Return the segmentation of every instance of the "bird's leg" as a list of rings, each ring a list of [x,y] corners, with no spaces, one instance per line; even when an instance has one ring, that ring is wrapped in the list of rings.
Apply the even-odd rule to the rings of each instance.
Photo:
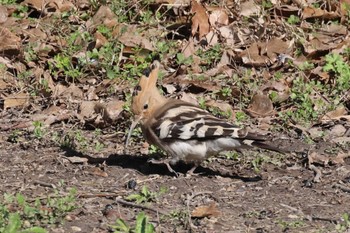
[[[194,173],[194,172],[199,166],[199,164],[194,164],[192,168],[191,169],[187,171],[186,176],[191,177],[189,176],[194,176],[202,174],[200,173]]]
[[[154,164],[165,164],[167,167],[169,171],[169,172],[174,173],[177,178],[179,175],[175,170],[174,171],[170,164],[171,162],[171,160],[169,159],[157,160],[153,159],[149,159],[148,162]]]

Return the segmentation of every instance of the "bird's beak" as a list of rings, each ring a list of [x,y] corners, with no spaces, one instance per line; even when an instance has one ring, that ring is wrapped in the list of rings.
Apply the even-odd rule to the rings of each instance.
[[[128,146],[131,135],[134,129],[137,125],[141,119],[142,117],[142,115],[138,115],[140,116],[136,116],[131,125],[129,130],[125,144],[126,148]]]

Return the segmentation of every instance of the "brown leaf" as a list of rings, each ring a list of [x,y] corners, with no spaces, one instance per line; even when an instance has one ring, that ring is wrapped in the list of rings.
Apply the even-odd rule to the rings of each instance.
[[[320,120],[322,123],[326,123],[332,120],[337,120],[346,115],[347,115],[347,111],[344,107],[340,107],[335,110],[331,111],[327,113],[323,116],[322,116]]]
[[[90,174],[95,175],[93,176],[108,177],[108,173],[104,171],[97,167],[93,167],[95,168],[90,169]]]
[[[212,11],[209,17],[209,21],[212,26],[217,26],[217,23],[219,26],[224,25],[228,25],[229,23],[229,18],[227,12],[226,13],[225,9],[220,9]]]
[[[206,10],[202,5],[195,0],[192,0],[191,3],[192,7],[191,8],[191,13],[194,13],[194,15],[192,19],[192,26],[191,31],[193,37],[199,30],[199,39],[200,39],[208,33],[209,33],[210,29],[209,20]]]
[[[146,49],[153,52],[154,48],[152,42],[142,34],[139,31],[138,27],[135,25],[121,25],[115,29],[112,33],[113,37],[114,37],[119,41],[124,44],[124,45],[132,48],[139,47]]]
[[[9,56],[12,55],[17,55],[20,53],[21,43],[21,39],[6,28],[0,26],[0,54],[3,55]]]
[[[277,94],[278,95],[273,97],[275,98],[272,100],[274,103],[278,102],[278,103],[286,101],[289,98],[290,94],[290,90],[288,86],[285,82],[281,81],[275,81],[273,80],[264,85],[261,89],[261,91],[266,92],[264,91],[269,91],[269,93],[271,93],[273,92]]]
[[[48,3],[44,0],[26,0],[22,3],[29,6],[30,6],[38,11],[42,11],[42,10],[45,6]]]
[[[216,202],[215,204],[214,202],[209,205],[199,206],[194,209],[191,214],[191,217],[203,218],[206,217],[218,217],[221,213],[217,208]]]
[[[96,113],[95,111],[95,107],[98,102],[96,101],[82,101],[79,107],[79,115],[78,115],[80,119],[89,119],[93,117]]]
[[[261,10],[259,6],[252,0],[251,0],[241,3],[241,8],[240,15],[243,16],[250,17],[250,16],[259,14]]]
[[[254,117],[258,117],[271,115],[275,113],[272,102],[269,97],[262,93],[256,93],[258,94],[254,95],[251,101],[250,105],[247,110],[249,114],[253,116]]]
[[[331,159],[331,163],[334,164],[345,164],[345,163],[344,159],[350,157],[350,153],[348,151],[347,153],[339,152],[336,157],[332,158]]]
[[[256,42],[252,44],[246,50],[242,51],[240,55],[242,58],[243,63],[250,65],[257,66],[261,66],[270,65],[275,62],[278,61],[278,55],[281,54],[288,54],[291,48],[290,47],[288,42],[282,41],[282,40],[278,38],[273,38],[275,39],[272,39],[267,42]]]
[[[338,12],[329,12],[320,8],[315,8],[310,6],[303,8],[302,17],[304,19],[312,18],[329,19],[327,20],[339,18],[340,16]]]
[[[320,164],[325,166],[326,164],[327,166],[329,162],[329,158],[326,156],[315,151],[311,151],[308,155],[308,161],[309,165],[313,164],[317,163],[315,164]]]
[[[116,121],[119,117],[121,112],[123,111],[123,107],[125,103],[124,101],[118,100],[113,100],[109,102],[108,102],[105,107],[103,115],[103,119],[107,121],[112,121],[112,122]]]
[[[98,31],[96,31],[94,35],[94,36],[96,43],[95,48],[99,48],[106,44],[109,41]]]
[[[2,5],[0,5],[0,24],[5,23],[7,21],[8,17],[8,11],[6,7]]]
[[[88,160],[88,158],[81,157],[75,156],[69,156],[68,154],[68,157],[64,157],[73,164],[87,164]]]
[[[205,102],[206,106],[211,107],[217,108],[221,111],[225,112],[226,113],[230,112],[232,116],[233,114],[233,107],[231,105],[224,101],[216,101],[209,99],[211,100],[209,100]]]
[[[344,125],[338,124],[334,126],[333,126],[331,130],[329,131],[329,135],[333,137],[339,137],[343,136],[346,133],[347,129],[343,126]]]
[[[116,15],[113,12],[108,6],[102,5],[98,10],[91,20],[90,20],[86,23],[86,27],[88,28],[107,23],[111,20],[116,19]]]
[[[8,96],[9,97],[4,98],[4,109],[15,107],[22,106],[28,103],[29,99],[29,95],[26,93],[22,93],[24,92],[20,93]]]

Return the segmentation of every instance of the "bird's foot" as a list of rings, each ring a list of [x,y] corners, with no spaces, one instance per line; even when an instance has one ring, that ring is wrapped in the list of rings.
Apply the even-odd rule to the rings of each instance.
[[[178,171],[177,173],[171,166],[170,163],[171,160],[170,159],[158,160],[153,159],[149,159],[148,162],[154,164],[162,164],[166,165],[169,171],[170,172],[174,174],[175,174],[176,177],[179,177]]]
[[[186,172],[186,177],[197,176],[201,174],[202,173],[194,173],[194,172],[198,167],[200,165],[194,165],[191,169]]]

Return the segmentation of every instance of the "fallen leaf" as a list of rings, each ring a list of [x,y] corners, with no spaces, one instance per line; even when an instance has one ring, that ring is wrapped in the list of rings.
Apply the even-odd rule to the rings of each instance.
[[[49,1],[41,0],[25,0],[23,3],[23,4],[31,7],[38,11],[42,11],[43,7],[44,9],[48,2]]]
[[[343,125],[339,124],[338,124],[334,126],[333,126],[329,132],[329,135],[332,137],[339,137],[343,136],[346,132],[347,130]]]
[[[340,14],[339,16],[338,12],[331,12],[324,10],[320,8],[315,8],[310,6],[303,8],[302,17],[303,19],[316,18],[322,19],[326,19],[328,20],[333,19],[340,18]]]
[[[199,30],[199,39],[200,39],[208,33],[209,33],[210,28],[208,14],[207,16],[206,10],[202,5],[195,0],[192,0],[191,3],[191,13],[195,14],[194,15],[192,18],[192,26],[191,30],[192,36],[196,36],[195,35]]]
[[[82,101],[79,107],[79,113],[78,115],[80,119],[88,119],[92,118],[96,114],[95,109],[95,107],[98,102],[96,101]]]
[[[191,217],[203,218],[206,217],[218,217],[221,213],[217,208],[216,202],[215,204],[214,202],[209,205],[205,205],[196,207],[192,212],[191,215]]]
[[[221,111],[227,113],[231,113],[232,117],[233,115],[233,107],[231,105],[224,101],[216,101],[209,99],[211,100],[206,101],[205,103],[207,107],[212,107],[217,108]]]
[[[24,92],[16,94],[15,94],[8,96],[4,98],[4,109],[11,108],[15,107],[22,106],[28,103],[29,99],[29,95],[26,93],[22,93]]]
[[[261,66],[270,65],[274,63],[279,61],[278,56],[281,54],[287,54],[291,51],[291,47],[290,43],[282,40],[278,38],[274,38],[266,42],[255,42],[252,44],[246,49],[241,52],[240,55],[242,59],[243,63],[250,65],[257,66]]]
[[[247,110],[250,115],[254,117],[258,117],[272,115],[275,113],[274,108],[272,102],[269,97],[262,93],[256,93],[258,94],[254,95],[249,106]]]
[[[73,164],[87,164],[88,160],[88,158],[81,157],[75,156],[71,156],[73,157],[64,157]]]
[[[220,9],[212,11],[209,17],[209,21],[212,26],[217,26],[228,25],[229,23],[229,18],[227,13],[225,9]]]
[[[329,161],[333,164],[345,164],[344,158],[345,159],[347,158],[350,157],[350,153],[348,151],[347,153],[339,152],[336,157],[331,158],[331,161]]]
[[[308,161],[309,165],[313,164],[317,163],[315,164],[320,164],[325,166],[328,165],[328,164],[330,160],[328,157],[315,151],[311,151],[308,155]]]
[[[193,104],[198,105],[198,101],[196,95],[195,95],[191,93],[189,93],[183,92],[180,99],[186,102],[192,103]]]
[[[107,23],[112,20],[117,18],[115,14],[113,12],[109,7],[105,5],[101,5],[97,12],[95,14],[92,19],[91,19],[86,22],[86,27],[88,28]]]
[[[258,15],[260,12],[261,11],[260,6],[257,5],[254,0],[251,0],[241,3],[241,11],[238,13],[242,16],[249,17],[253,15]]]
[[[6,7],[2,5],[0,5],[0,24],[5,23],[7,21],[8,17],[8,11]]]
[[[108,41],[99,31],[96,31],[94,35],[95,41],[96,41],[95,48],[99,48],[105,45]]]
[[[347,115],[347,111],[344,107],[340,107],[335,110],[329,112],[325,114],[325,115],[320,118],[320,122],[324,124],[328,122],[333,120],[337,120],[346,115]]]
[[[96,167],[95,167],[91,169],[90,170],[90,174],[95,175],[93,176],[108,177],[108,173],[104,171],[100,168]]]
[[[120,118],[120,114],[123,110],[123,107],[125,103],[124,101],[118,100],[113,100],[109,102],[108,102],[105,107],[103,115],[103,119],[107,120],[105,121],[109,121],[113,122]]]
[[[20,53],[21,43],[21,39],[9,30],[6,28],[0,26],[0,53],[1,55],[10,56],[18,55]]]
[[[118,27],[112,32],[112,36],[114,37],[124,45],[132,48],[139,47],[146,49],[153,52],[154,48],[152,42],[145,36],[141,33],[140,33],[138,28],[137,25],[129,25],[123,24]]]

